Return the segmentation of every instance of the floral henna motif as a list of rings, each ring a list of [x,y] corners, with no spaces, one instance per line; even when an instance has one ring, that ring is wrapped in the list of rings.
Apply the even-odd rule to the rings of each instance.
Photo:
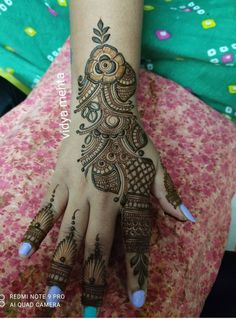
[[[147,273],[147,254],[151,233],[150,190],[155,174],[155,168],[151,159],[144,157],[143,149],[148,143],[147,137],[132,111],[134,105],[131,100],[134,96],[137,84],[135,72],[119,51],[114,47],[106,43],[111,35],[107,33],[110,27],[105,27],[101,19],[98,23],[98,28],[94,30],[95,35],[92,39],[97,45],[92,51],[85,67],[85,75],[78,78],[78,104],[74,112],[79,113],[84,121],[77,130],[77,134],[86,135],[82,146],[81,157],[78,161],[82,164],[82,170],[86,176],[90,170],[92,183],[99,190],[105,192],[111,192],[117,195],[113,201],[120,201],[124,241],[127,251],[135,254],[129,263],[134,270],[134,275],[138,277],[140,287],[142,287]]]
[[[106,270],[105,261],[102,256],[101,247],[99,240],[99,236],[97,234],[96,239],[94,252],[89,256],[85,262],[84,266],[83,277],[83,285],[82,304],[89,306],[89,305],[98,307],[101,305],[106,285]]]
[[[53,191],[51,197],[50,202],[43,207],[37,214],[32,221],[25,234],[23,240],[23,242],[28,242],[36,249],[38,249],[41,243],[46,236],[48,232],[49,232],[53,225],[54,219],[54,217],[56,213],[55,209],[53,206],[56,190],[59,185],[57,185]]]
[[[54,253],[51,265],[51,269],[50,269],[47,282],[48,286],[51,286],[55,285],[59,286],[63,291],[66,286],[69,279],[70,274],[75,261],[78,244],[78,240],[82,240],[81,239],[75,228],[75,223],[76,213],[80,210],[76,210],[73,214],[70,228],[69,229],[69,234],[63,239],[59,243]]]

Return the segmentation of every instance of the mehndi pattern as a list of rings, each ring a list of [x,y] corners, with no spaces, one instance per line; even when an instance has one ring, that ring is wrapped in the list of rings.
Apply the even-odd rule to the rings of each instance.
[[[109,27],[104,27],[102,20],[98,21],[97,28],[93,29],[94,35],[92,39],[97,45],[91,52],[85,67],[85,75],[78,78],[78,103],[74,112],[79,113],[83,121],[78,127],[77,134],[85,135],[84,142],[82,146],[81,156],[78,160],[82,166],[82,170],[87,176],[90,171],[92,182],[97,189],[104,192],[110,192],[115,194],[114,201],[120,201],[121,207],[121,220],[126,251],[134,254],[130,261],[133,272],[138,278],[140,289],[144,284],[147,274],[148,260],[147,256],[151,233],[150,190],[155,174],[155,167],[151,159],[145,157],[143,148],[148,144],[148,139],[137,118],[133,112],[134,104],[134,96],[137,84],[136,74],[131,66],[117,49],[106,42],[110,39]],[[92,296],[92,291],[89,297],[97,299]]]

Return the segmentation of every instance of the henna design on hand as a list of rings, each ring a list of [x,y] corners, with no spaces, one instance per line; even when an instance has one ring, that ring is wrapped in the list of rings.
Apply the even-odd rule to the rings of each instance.
[[[150,199],[150,192],[151,184],[154,178],[155,172],[154,166],[151,160],[149,159],[138,158],[127,164],[128,176],[128,192],[122,199],[121,204],[123,207],[121,211],[121,219],[124,241],[127,253],[135,253],[133,257],[130,260],[130,265],[133,269],[134,276],[138,276],[138,280],[139,288],[142,289],[144,285],[148,272],[148,259],[146,255],[148,253],[151,234],[151,227],[152,221]]]
[[[87,306],[91,305],[92,306],[98,307],[101,305],[104,293],[106,286],[106,270],[105,261],[102,256],[101,247],[99,236],[97,233],[94,251],[87,259],[84,264],[83,277],[83,292],[81,300],[83,305]]]
[[[85,75],[78,78],[78,104],[74,113],[79,113],[84,122],[78,127],[77,134],[86,135],[82,146],[81,157],[78,161],[82,164],[82,171],[87,175],[90,170],[92,183],[99,190],[105,192],[111,192],[119,196],[113,198],[115,202],[120,201],[123,233],[126,250],[134,254],[130,261],[134,275],[138,277],[139,286],[142,287],[147,276],[147,270],[148,264],[146,255],[148,251],[151,233],[150,190],[155,174],[155,167],[151,159],[144,157],[143,149],[148,143],[147,137],[132,111],[134,105],[131,100],[134,96],[137,84],[136,75],[131,66],[117,49],[107,43],[110,37],[108,33],[109,27],[105,27],[101,19],[97,25],[98,29],[93,29],[95,35],[92,39],[97,45],[92,51],[85,67]]]
[[[37,214],[32,221],[25,234],[22,241],[24,242],[28,242],[36,249],[38,249],[41,243],[46,236],[48,232],[49,232],[53,225],[54,219],[56,212],[54,207],[53,204],[55,196],[56,190],[59,185],[56,185],[56,186],[52,193],[50,200],[50,202],[40,209],[40,210]]]
[[[180,205],[181,205],[182,201],[178,194],[178,193],[176,189],[170,176],[163,165],[164,164],[162,164],[164,172],[164,183],[167,193],[166,198],[170,204],[172,204],[173,207],[176,208]]]
[[[70,274],[76,258],[76,254],[78,245],[78,241],[82,239],[76,230],[75,224],[76,214],[80,210],[75,210],[72,217],[71,225],[68,231],[68,235],[65,236],[58,244],[52,259],[51,266],[48,277],[47,282],[48,286],[52,286],[55,285],[59,286],[63,291],[66,286],[69,279]]]

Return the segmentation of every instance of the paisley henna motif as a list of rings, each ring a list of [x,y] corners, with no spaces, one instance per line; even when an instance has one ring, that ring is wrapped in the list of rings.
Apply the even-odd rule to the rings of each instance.
[[[38,248],[45,237],[52,227],[54,221],[54,217],[56,213],[55,209],[53,205],[56,190],[59,185],[57,185],[53,191],[51,197],[50,202],[43,207],[42,208],[34,218],[31,223],[26,232],[22,241],[25,242],[29,242],[35,249],[39,249]]]
[[[133,102],[137,84],[136,75],[131,66],[117,49],[107,43],[110,37],[108,33],[109,27],[105,27],[100,19],[94,32],[93,40],[97,45],[92,51],[85,67],[85,75],[78,78],[78,104],[74,112],[79,114],[84,120],[77,129],[77,134],[85,135],[84,143],[82,147],[81,156],[78,160],[82,165],[82,170],[86,175],[90,172],[92,182],[97,189],[104,192],[110,192],[116,194],[113,201],[120,201],[121,207],[121,217],[124,241],[127,252],[134,254],[130,261],[130,265],[133,269],[134,276],[137,276],[140,287],[144,285],[147,274],[148,260],[147,256],[151,232],[150,190],[155,174],[155,168],[152,160],[144,156],[144,148],[148,143],[148,139],[132,110],[134,106]],[[92,299],[96,302],[102,298],[97,297],[103,290],[101,281],[98,286],[101,287],[95,292],[91,291],[83,299],[84,303]],[[95,259],[99,260],[101,268],[102,258],[92,258],[89,263],[95,265]],[[88,288],[88,277],[86,277],[87,286]],[[91,264],[89,270],[94,269]]]

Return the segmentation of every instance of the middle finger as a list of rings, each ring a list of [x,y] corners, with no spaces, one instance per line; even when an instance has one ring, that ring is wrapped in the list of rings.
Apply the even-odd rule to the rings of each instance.
[[[84,317],[96,317],[97,308],[101,305],[106,286],[106,279],[107,265],[108,263],[114,235],[116,220],[118,213],[118,209],[107,196],[102,196],[95,200],[94,199],[91,205],[89,222],[85,240],[85,248],[83,276],[83,281],[82,304],[85,306],[84,311]]]

